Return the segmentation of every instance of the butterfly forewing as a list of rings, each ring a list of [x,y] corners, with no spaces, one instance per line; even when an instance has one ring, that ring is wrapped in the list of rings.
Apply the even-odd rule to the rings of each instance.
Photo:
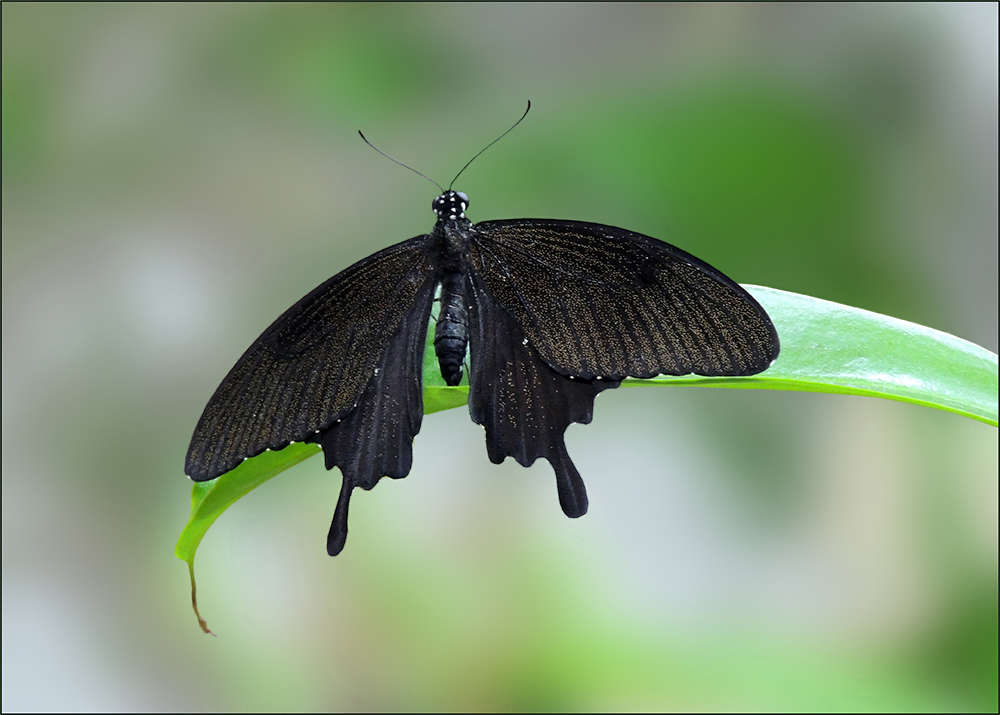
[[[280,449],[294,441],[305,441],[345,417],[355,408],[393,338],[419,301],[428,308],[434,282],[434,259],[428,252],[426,235],[389,247],[357,263],[320,285],[277,319],[244,354],[213,395],[196,428],[187,456],[185,472],[198,482],[213,479],[267,449]]]
[[[469,260],[492,295],[522,327],[526,337],[546,362],[561,373],[587,379],[596,378],[650,377],[660,374],[749,375],[767,368],[778,354],[778,337],[766,313],[744,289],[709,265],[670,245],[644,235],[609,226],[570,221],[521,219],[476,223]]]

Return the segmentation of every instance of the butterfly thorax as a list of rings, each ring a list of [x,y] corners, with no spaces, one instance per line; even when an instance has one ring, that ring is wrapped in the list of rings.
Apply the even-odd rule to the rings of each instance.
[[[431,234],[439,254],[441,294],[434,342],[442,377],[449,386],[458,385],[462,378],[462,368],[469,339],[467,305],[467,271],[465,259],[472,234],[472,225],[464,213],[468,205],[468,197],[462,192],[448,191],[434,199],[432,207],[439,218]]]

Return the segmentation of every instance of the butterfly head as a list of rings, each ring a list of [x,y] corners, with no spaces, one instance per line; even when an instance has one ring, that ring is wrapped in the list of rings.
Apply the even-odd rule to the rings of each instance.
[[[433,199],[432,209],[440,219],[454,219],[465,218],[465,211],[469,204],[469,198],[465,193],[450,190]]]

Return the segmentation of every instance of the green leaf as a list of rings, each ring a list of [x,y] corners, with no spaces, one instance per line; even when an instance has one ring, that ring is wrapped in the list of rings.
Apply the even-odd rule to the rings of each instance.
[[[424,388],[424,410],[426,414],[462,406],[467,404],[469,387],[466,385],[456,387],[438,386],[428,386]]]
[[[306,443],[294,443],[279,451],[267,451],[251,459],[247,459],[234,469],[211,481],[195,483],[192,490],[192,505],[189,519],[176,545],[175,556],[188,563],[192,589],[192,603],[200,625],[206,633],[212,633],[198,611],[194,570],[195,553],[204,535],[215,520],[233,503],[274,476],[320,451],[319,445]]]
[[[310,443],[294,443],[279,451],[267,451],[253,458],[243,461],[238,467],[211,481],[195,483],[192,492],[192,506],[189,520],[176,546],[175,555],[183,561],[192,561],[200,541],[210,526],[227,507],[271,478],[320,451],[319,445]]]
[[[781,341],[781,353],[773,366],[757,376],[741,377],[662,376],[647,380],[625,380],[623,387],[682,385],[823,392],[881,397],[942,409],[998,426],[998,357],[994,353],[949,334],[890,317],[802,295],[756,286],[745,286],[772,317]],[[174,553],[189,564],[192,584],[192,600],[197,615],[193,566],[196,549],[211,524],[234,502],[277,474],[320,451],[316,444],[295,443],[278,452],[266,452],[243,462],[240,466],[214,480],[193,485],[191,515]],[[424,414],[466,405],[469,386],[446,387],[438,374],[433,349],[433,331],[429,330],[425,359]],[[205,632],[209,632],[203,619],[198,618]]]

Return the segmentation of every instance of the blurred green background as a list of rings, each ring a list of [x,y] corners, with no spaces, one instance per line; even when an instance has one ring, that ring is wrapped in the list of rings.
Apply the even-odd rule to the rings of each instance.
[[[570,427],[567,444],[590,490],[591,513],[573,522],[560,514],[550,466],[490,465],[481,432],[463,408],[426,417],[409,477],[355,497],[348,549],[332,560],[323,547],[340,480],[315,457],[255,491],[220,519],[205,539],[197,561],[201,609],[219,638],[203,636],[190,609],[186,567],[172,552],[190,504],[182,460],[195,422],[216,385],[255,336],[299,297],[355,260],[431,228],[434,186],[378,156],[357,138],[359,128],[380,148],[443,183],[533,103],[526,122],[475,162],[455,187],[471,195],[470,218],[566,217],[620,226],[672,241],[741,281],[800,292],[926,324],[997,350],[997,5],[980,5],[56,5],[3,3],[3,710],[624,710],[997,710],[997,429],[971,420],[899,403],[843,396],[686,388],[613,391],[600,396],[592,425]]]

